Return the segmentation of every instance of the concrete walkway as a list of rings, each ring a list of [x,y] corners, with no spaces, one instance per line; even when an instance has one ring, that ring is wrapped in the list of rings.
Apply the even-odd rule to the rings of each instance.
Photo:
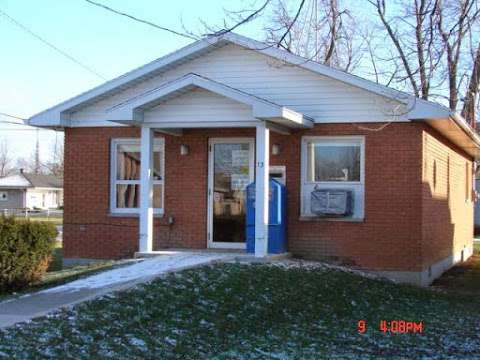
[[[236,255],[229,253],[197,252],[175,252],[169,251],[162,255],[139,261],[133,264],[110,270],[62,285],[12,299],[0,303],[0,328],[7,327],[19,322],[27,321],[33,318],[44,315],[57,309],[70,306],[115,291],[126,289],[140,283],[147,282],[165,273],[177,271],[221,261],[228,261],[234,259]]]

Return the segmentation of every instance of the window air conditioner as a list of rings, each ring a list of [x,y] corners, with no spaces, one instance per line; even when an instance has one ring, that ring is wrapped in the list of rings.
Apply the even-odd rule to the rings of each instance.
[[[327,189],[316,189],[311,192],[311,213],[321,216],[332,216],[343,217],[353,215],[353,192],[349,190]]]

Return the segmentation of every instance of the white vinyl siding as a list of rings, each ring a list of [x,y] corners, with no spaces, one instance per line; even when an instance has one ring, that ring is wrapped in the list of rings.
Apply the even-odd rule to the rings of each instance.
[[[229,122],[256,121],[252,116],[251,107],[206,90],[197,88],[184,94],[180,95],[160,104],[153,108],[144,112],[145,122],[170,122],[174,123],[199,122]]]
[[[316,216],[311,211],[311,192],[316,189],[321,190],[331,189],[334,190],[348,190],[353,192],[353,214],[350,218],[357,219],[363,219],[364,215],[365,171],[365,140],[363,136],[303,136],[301,144],[301,216],[310,217]],[[334,175],[336,179],[331,175],[331,180],[328,181],[318,180],[321,176],[318,169],[315,175],[315,154],[309,153],[309,149],[321,153],[323,147],[329,150],[339,147],[344,149],[350,147],[359,147],[359,156],[358,163],[353,166],[352,174],[342,174],[343,176]]]
[[[105,119],[105,113],[107,109],[128,99],[189,73],[195,73],[278,104],[287,107],[311,117],[317,122],[321,123],[330,122],[350,122],[399,120],[390,115],[398,103],[370,92],[312,72],[302,68],[286,64],[265,55],[233,45],[227,45],[184,63],[151,78],[87,106],[72,114],[72,126],[86,126],[89,121],[101,121]],[[212,112],[210,108],[198,108],[197,115],[201,117],[209,116]],[[397,109],[398,114],[403,111]],[[112,125],[109,121],[105,125]]]

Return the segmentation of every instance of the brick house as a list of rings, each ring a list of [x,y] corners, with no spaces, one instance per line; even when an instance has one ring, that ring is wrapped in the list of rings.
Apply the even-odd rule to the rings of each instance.
[[[473,161],[480,146],[480,139],[459,115],[444,107],[302,58],[233,33],[199,41],[29,118],[29,125],[65,129],[65,156],[64,257],[71,260],[130,257],[137,251],[148,253],[163,248],[245,248],[245,185],[256,180],[255,255],[261,257],[267,255],[269,172],[273,169],[280,172],[288,192],[287,221],[288,251],[295,256],[312,259],[334,258],[352,265],[377,271],[401,281],[426,285],[455,263],[467,259],[472,253],[473,215]],[[334,217],[312,211],[312,191],[334,190],[348,196],[351,212]]]

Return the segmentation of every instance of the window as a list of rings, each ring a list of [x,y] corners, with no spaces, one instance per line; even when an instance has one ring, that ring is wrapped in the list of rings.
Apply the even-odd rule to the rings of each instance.
[[[0,201],[8,201],[8,193],[4,191],[1,191],[0,194]]]
[[[360,146],[355,144],[349,145],[341,145],[329,144],[313,141],[307,142],[307,180],[311,182],[318,182],[331,181],[335,182],[356,181],[360,181]]]
[[[114,213],[138,213],[140,204],[140,139],[115,139],[112,141],[111,156],[111,211]],[[153,168],[153,198],[154,212],[158,214],[163,214],[164,170],[164,144],[163,139],[155,139],[154,145]]]
[[[364,209],[364,137],[358,136],[342,136],[340,137],[303,137],[302,142],[301,211],[301,215],[306,216],[315,216],[311,211],[310,201],[311,199],[311,192],[315,190],[344,190],[351,191],[353,200],[353,213],[352,218],[363,218]]]

